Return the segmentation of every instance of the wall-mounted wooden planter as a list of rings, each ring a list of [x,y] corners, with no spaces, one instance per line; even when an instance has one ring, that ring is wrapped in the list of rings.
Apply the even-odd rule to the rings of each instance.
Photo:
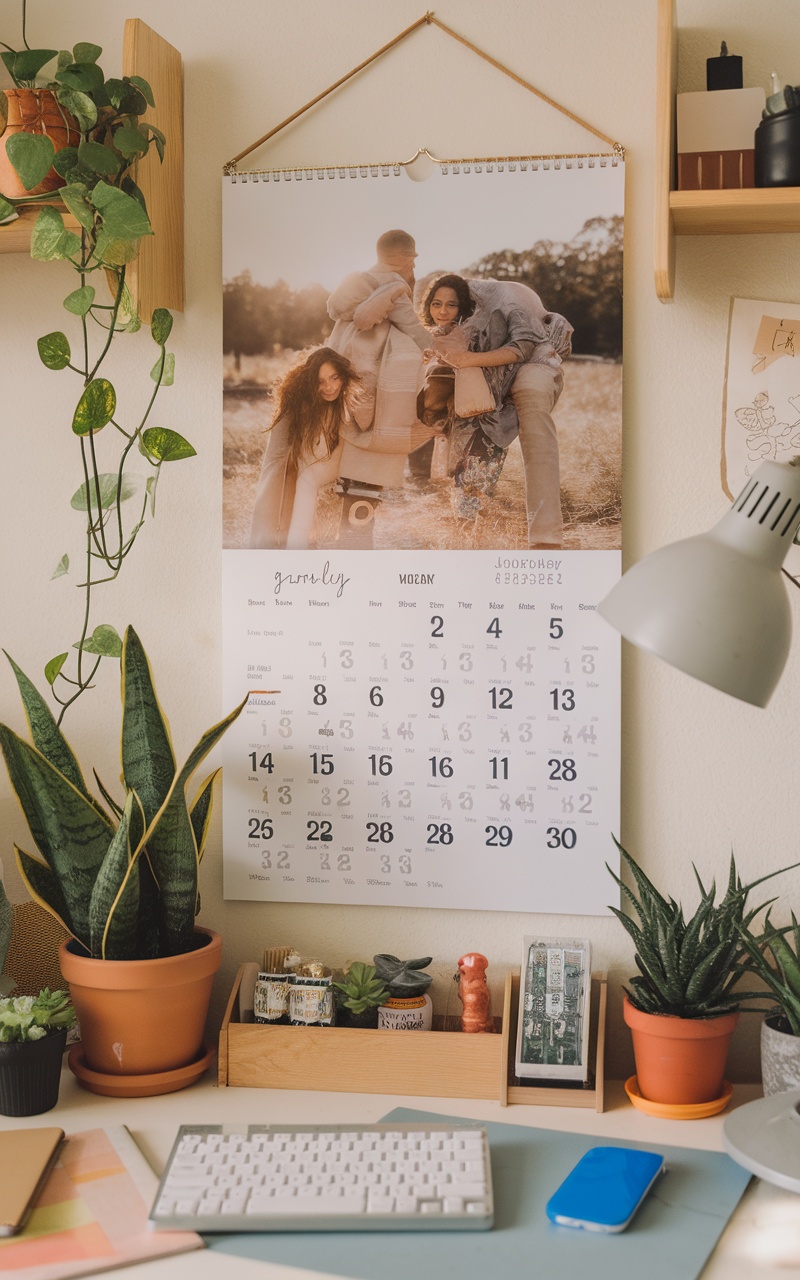
[[[155,235],[143,239],[138,259],[127,268],[126,279],[143,321],[149,323],[154,308],[158,306],[181,312],[184,307],[183,76],[181,54],[140,19],[129,19],[125,22],[122,75],[140,75],[151,84],[157,108],[148,112],[147,119],[163,131],[168,140],[163,165],[153,151],[136,167],[135,180],[144,194]],[[0,227],[0,252],[29,252],[32,227],[42,205],[28,206],[14,222]],[[64,222],[69,229],[79,234],[80,226],[72,216],[64,213]]]
[[[596,1066],[590,1087],[519,1081],[513,1075],[519,983],[518,974],[507,974],[502,1018],[497,1021],[499,1034],[465,1034],[459,1031],[436,1029],[422,1033],[342,1028],[275,1026],[254,1023],[248,1006],[257,966],[241,965],[228,1004],[219,1037],[218,1084],[224,1086],[392,1094],[413,1096],[496,1099],[503,1105],[564,1105],[603,1110],[603,1063],[606,991],[605,975],[593,975],[590,1055]]]

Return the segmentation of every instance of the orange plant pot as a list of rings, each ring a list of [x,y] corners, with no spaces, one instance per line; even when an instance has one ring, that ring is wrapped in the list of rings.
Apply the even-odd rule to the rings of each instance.
[[[6,141],[10,136],[22,132],[49,136],[57,151],[69,146],[77,147],[82,137],[75,119],[61,107],[51,90],[20,89],[14,88],[4,91],[8,101],[8,122],[0,140],[0,192],[7,197],[16,198],[33,195],[46,195],[65,185],[65,180],[52,167],[38,185],[29,190],[24,187],[6,152]]]
[[[212,930],[197,927],[194,934],[204,940],[196,950],[180,955],[149,960],[100,960],[71,951],[72,942],[61,943],[59,954],[62,976],[69,986],[80,1027],[83,1050],[89,1069],[109,1075],[150,1075],[183,1067],[195,1061],[200,1053],[214,975],[221,964],[222,938]]]
[[[643,1097],[654,1102],[673,1104],[696,1104],[714,1101],[721,1096],[730,1040],[738,1021],[738,1012],[707,1019],[686,1019],[665,1015],[644,1013],[634,1008],[626,996],[623,1005],[624,1020],[631,1029],[639,1090]]]

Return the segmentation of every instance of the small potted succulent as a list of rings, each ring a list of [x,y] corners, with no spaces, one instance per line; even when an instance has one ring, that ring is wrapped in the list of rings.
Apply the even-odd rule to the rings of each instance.
[[[58,1101],[62,1059],[68,1030],[76,1019],[67,992],[44,989],[36,996],[0,996],[0,1113],[9,1116],[24,1116],[42,1113],[52,1109]]]
[[[387,986],[389,999],[379,1008],[378,1025],[380,1029],[401,1030],[430,1030],[432,1025],[432,1001],[426,990],[432,981],[432,974],[421,972],[433,961],[431,956],[404,961],[395,956],[387,954],[378,954],[373,957],[377,975]]]
[[[677,1107],[722,1101],[728,1046],[747,993],[735,990],[747,971],[747,957],[742,934],[767,903],[746,911],[746,901],[752,888],[779,873],[779,870],[743,886],[732,855],[727,888],[718,902],[714,883],[707,889],[694,869],[701,897],[695,913],[686,920],[681,904],[661,894],[626,850],[615,841],[635,884],[635,893],[608,867],[633,914],[610,907],[635,944],[638,973],[625,988],[623,1018],[632,1031],[638,1092],[646,1100]]]
[[[769,992],[747,993],[755,999],[773,999],[775,1006],[767,1011],[761,1030],[761,1063],[764,1094],[768,1095],[800,1087],[800,925],[792,912],[791,924],[780,928],[773,925],[767,912],[762,932],[756,933],[746,928],[740,928],[740,937],[747,953],[746,968],[764,983]]]
[[[375,1028],[378,1024],[378,1009],[386,1000],[389,994],[381,979],[377,977],[375,966],[359,961],[353,961],[345,971],[343,981],[333,981],[336,992],[336,1025],[358,1028]]]

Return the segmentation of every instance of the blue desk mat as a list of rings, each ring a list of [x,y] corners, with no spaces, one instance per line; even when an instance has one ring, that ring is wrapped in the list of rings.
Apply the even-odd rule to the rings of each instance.
[[[751,1175],[723,1153],[609,1139],[501,1123],[488,1123],[495,1202],[495,1226],[487,1231],[324,1233],[258,1233],[205,1236],[208,1246],[216,1251],[364,1280],[436,1280],[455,1274],[462,1280],[486,1280],[487,1275],[506,1280],[525,1280],[548,1276],[591,1276],[593,1280],[613,1280],[640,1275],[652,1280],[691,1280],[700,1273],[746,1187]],[[630,1227],[621,1234],[600,1234],[553,1226],[545,1216],[545,1203],[576,1162],[589,1148],[606,1145],[658,1149],[666,1158],[668,1170],[645,1201]],[[398,1107],[383,1117],[383,1122],[459,1122],[459,1118]],[[483,1123],[462,1118],[461,1124]]]

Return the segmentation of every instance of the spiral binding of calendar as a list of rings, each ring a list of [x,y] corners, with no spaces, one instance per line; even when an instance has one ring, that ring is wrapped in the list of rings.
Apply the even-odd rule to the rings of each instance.
[[[485,159],[433,160],[443,176],[476,173],[528,172],[616,167],[625,160],[620,148],[620,153],[607,154],[563,155]],[[415,162],[416,155],[412,160],[368,165],[304,167],[239,171],[234,166],[226,167],[226,176],[231,178],[232,183],[327,180],[399,176],[402,170]]]

